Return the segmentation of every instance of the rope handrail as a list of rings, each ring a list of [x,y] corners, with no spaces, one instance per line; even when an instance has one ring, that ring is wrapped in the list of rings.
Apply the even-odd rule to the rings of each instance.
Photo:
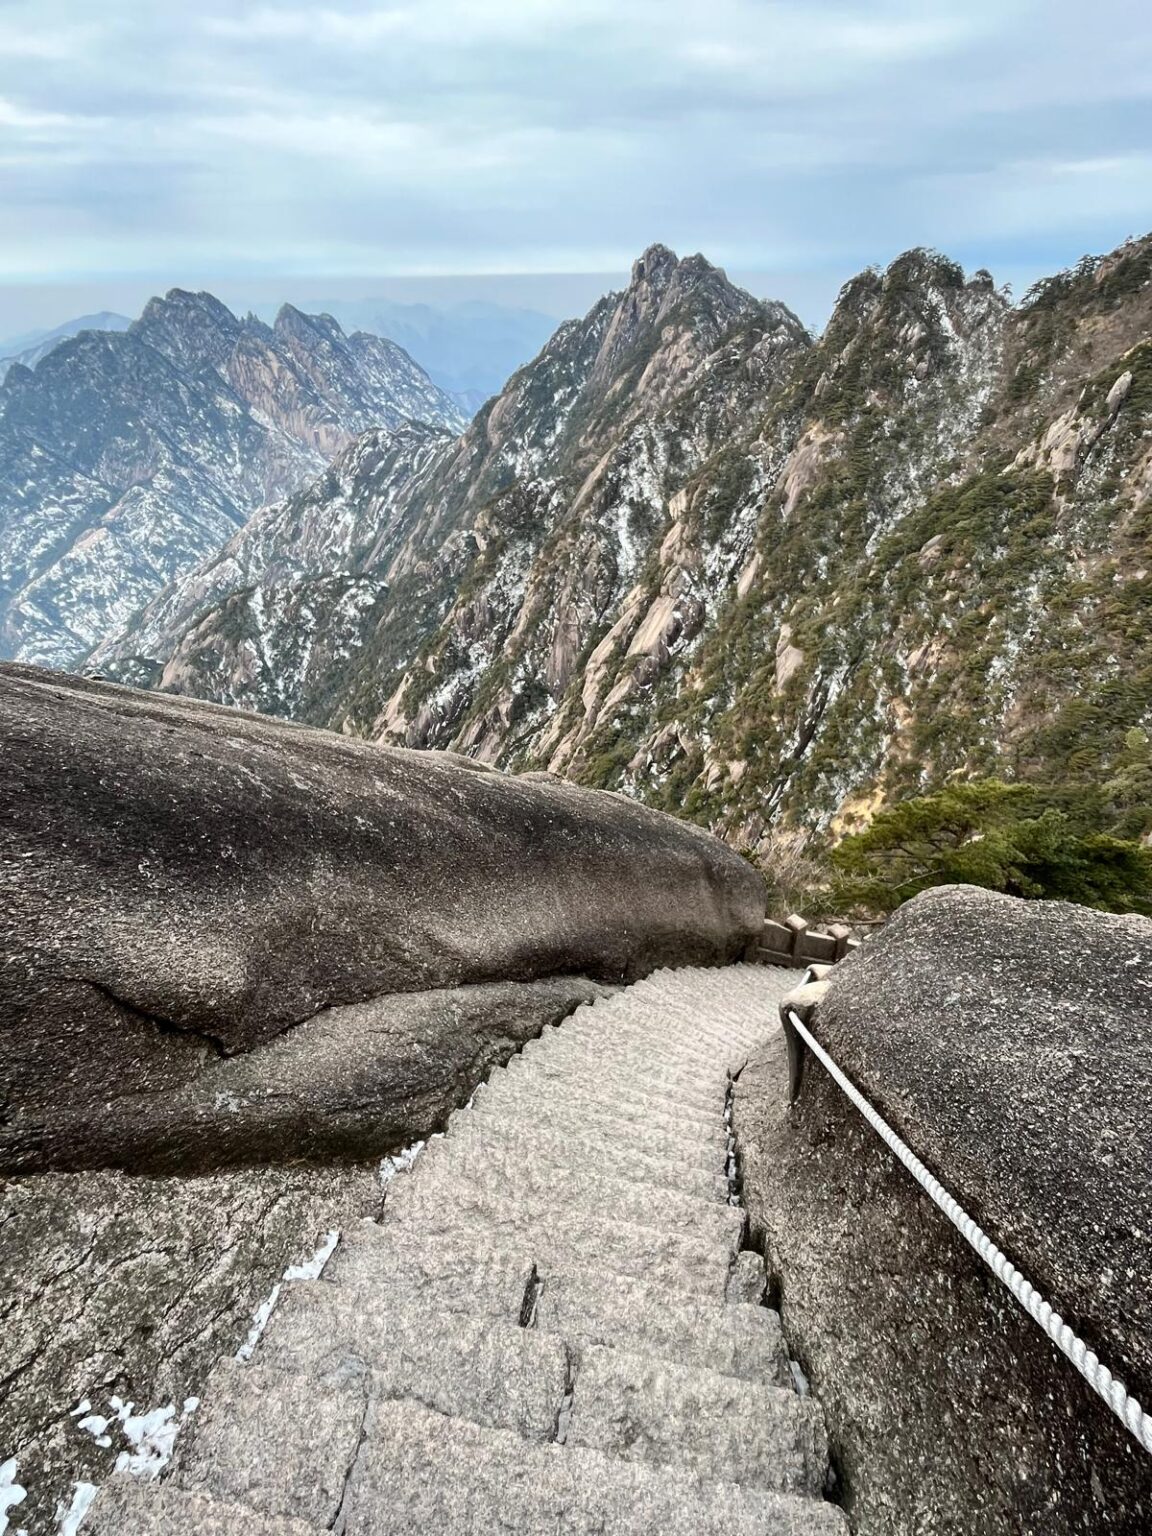
[[[786,1007],[787,1020],[824,1068],[940,1210],[1117,1417],[1146,1452],[1152,1453],[1152,1417],[1080,1338],[935,1177],[848,1078],[811,1033],[794,1009]]]

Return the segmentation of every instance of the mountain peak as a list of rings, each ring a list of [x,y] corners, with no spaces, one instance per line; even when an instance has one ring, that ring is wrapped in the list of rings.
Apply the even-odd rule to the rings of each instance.
[[[194,292],[173,287],[164,295],[151,298],[128,331],[182,366],[206,362],[215,368],[220,368],[242,331],[242,324],[220,300],[206,291]]]
[[[135,325],[139,327],[161,323],[169,323],[184,317],[194,318],[200,323],[207,319],[224,328],[234,329],[239,323],[230,310],[218,298],[206,291],[192,291],[174,287],[161,296],[155,296],[148,301]]]
[[[658,285],[670,278],[680,263],[676,253],[663,244],[656,243],[649,246],[633,264],[631,271],[631,287],[646,282]]]
[[[893,260],[883,274],[882,282],[886,289],[898,288],[909,284],[947,289],[962,289],[965,285],[965,276],[962,266],[936,250],[925,247],[916,247],[903,252]]]
[[[638,290],[653,293],[659,301],[674,290],[679,293],[690,291],[702,283],[713,283],[717,292],[737,294],[743,292],[731,283],[723,269],[716,266],[699,252],[681,258],[670,248],[659,242],[648,247],[632,265],[629,294]]]
[[[699,356],[716,344],[720,335],[742,316],[756,309],[759,302],[729,281],[725,273],[697,253],[681,259],[667,246],[657,243],[649,246],[633,265],[630,286],[623,292],[610,297],[616,312],[603,344],[600,374],[603,379],[603,365],[614,366],[622,351],[632,346],[643,328],[661,328],[669,318],[675,317],[678,326],[692,333],[692,350]]]
[[[319,335],[330,341],[342,341],[346,339],[345,332],[336,319],[329,314],[308,314],[289,303],[284,303],[278,311],[273,324],[275,335],[282,339],[296,339],[312,343]]]

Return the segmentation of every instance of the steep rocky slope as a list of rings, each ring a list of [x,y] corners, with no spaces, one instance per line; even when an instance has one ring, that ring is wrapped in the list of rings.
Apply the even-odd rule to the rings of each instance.
[[[96,662],[134,680],[157,679],[165,687],[377,733],[397,680],[443,621],[451,629],[468,592],[492,585],[491,610],[480,616],[479,666],[495,659],[514,620],[529,569],[559,541],[570,549],[580,588],[580,631],[604,622],[635,579],[635,561],[665,517],[666,499],[738,426],[747,426],[786,358],[809,343],[801,324],[783,306],[759,304],[698,256],[680,262],[663,247],[652,247],[636,265],[628,290],[607,296],[582,320],[563,325],[542,353],[481,411],[463,437],[432,445],[427,436],[375,432],[351,447],[320,482],[255,519],[224,551],[157,599],[132,629],[96,654]],[[332,634],[328,608],[317,609],[307,637],[324,652],[346,653],[321,685],[285,690],[278,683],[288,669],[264,616],[293,608],[318,577],[336,574],[345,583],[369,584],[381,606],[358,651]],[[444,711],[440,734],[470,706],[466,678]],[[673,411],[672,404],[701,380],[699,411]],[[566,674],[581,646],[569,654],[559,645]]]
[[[341,580],[377,578],[379,606],[319,687],[284,693],[250,681],[257,653],[270,677],[288,675],[250,615],[253,598],[299,603],[300,573],[283,586],[274,561],[246,573],[248,629],[237,635],[234,593],[138,646],[164,686],[293,714],[408,745],[452,746],[499,765],[546,768],[696,817],[750,848],[801,827],[832,831],[867,818],[873,806],[958,770],[1011,772],[1127,789],[1134,729],[1152,720],[1148,505],[1152,472],[1152,238],[1047,281],[1015,308],[984,271],[969,278],[945,257],[915,251],[846,285],[825,334],[814,343],[787,311],[743,295],[705,262],[653,248],[637,265],[631,286],[567,327],[432,465],[369,482],[350,454],[333,482],[306,492],[311,522],[324,523],[330,504],[364,519],[366,551],[341,565]],[[301,500],[277,510],[291,547]]]
[[[87,331],[53,346],[33,370],[18,362],[8,370],[0,395],[0,654],[61,666],[77,663],[107,633],[118,630],[154,593],[221,545],[258,507],[309,480],[356,435],[375,425],[398,425],[413,417],[457,429],[463,424],[457,406],[393,343],[361,333],[346,336],[332,319],[283,308],[272,326],[234,316],[212,296],[175,291],[152,301],[126,332]]]

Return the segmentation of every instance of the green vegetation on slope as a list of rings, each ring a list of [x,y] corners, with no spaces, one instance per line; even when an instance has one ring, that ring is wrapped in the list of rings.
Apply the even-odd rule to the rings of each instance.
[[[1058,808],[1039,787],[985,779],[950,784],[930,795],[908,799],[879,813],[866,831],[846,837],[830,854],[834,878],[828,901],[838,912],[886,913],[930,886],[964,882],[1018,897],[1068,900],[1109,911],[1152,913],[1152,851],[1137,841],[1118,837],[1094,824],[1098,807],[1081,803],[1070,810]]]

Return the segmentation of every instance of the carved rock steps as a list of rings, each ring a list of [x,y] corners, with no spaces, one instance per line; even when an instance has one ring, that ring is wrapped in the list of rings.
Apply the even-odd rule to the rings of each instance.
[[[846,1530],[840,1510],[822,1500],[828,1452],[819,1405],[792,1392],[778,1315],[757,1303],[764,1275],[754,1254],[742,1253],[744,1214],[727,1201],[725,1107],[730,1075],[769,1028],[789,976],[737,968],[666,972],[581,1010],[491,1079],[417,1162],[390,1183],[383,1221],[348,1230],[323,1280],[289,1285],[252,1364],[225,1361],[215,1370],[168,1480],[158,1491],[111,1483],[96,1500],[94,1530],[142,1536],[299,1536],[334,1528],[349,1536],[558,1532],[565,1536],[625,1536],[657,1528],[669,1536],[831,1536]]]

